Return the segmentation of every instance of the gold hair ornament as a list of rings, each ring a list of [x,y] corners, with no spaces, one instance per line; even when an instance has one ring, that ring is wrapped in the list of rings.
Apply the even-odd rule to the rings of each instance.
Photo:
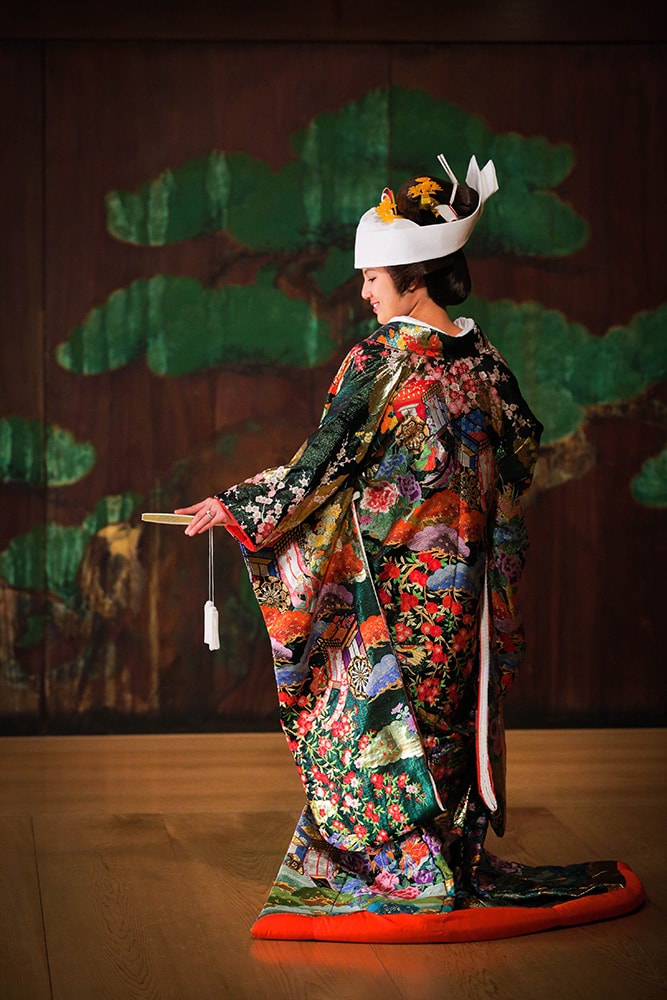
[[[428,177],[416,177],[417,183],[408,189],[408,195],[415,201],[418,197],[420,201],[420,209],[427,209],[433,212],[437,210],[439,203],[433,196],[434,192],[438,191],[442,191],[442,187],[434,180]]]
[[[376,212],[383,222],[389,223],[395,219],[400,217],[398,213],[394,195],[392,190],[387,187],[383,190],[380,202],[376,208]]]

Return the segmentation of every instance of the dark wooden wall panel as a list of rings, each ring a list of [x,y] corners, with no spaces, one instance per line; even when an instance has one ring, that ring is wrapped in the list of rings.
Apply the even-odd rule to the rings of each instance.
[[[398,46],[392,57],[392,82],[403,87],[415,86],[415,65],[429,93],[475,111],[497,133],[516,132],[524,136],[544,136],[552,143],[568,143],[574,151],[574,169],[558,188],[558,195],[587,220],[591,231],[587,244],[575,254],[542,262],[508,256],[476,262],[474,279],[490,298],[534,299],[548,307],[567,311],[569,318],[583,323],[593,333],[603,335],[611,326],[624,323],[637,311],[657,306],[665,299],[665,280],[661,257],[666,243],[656,224],[655,213],[664,208],[665,199],[656,184],[665,145],[664,115],[661,109],[667,90],[664,67],[665,46],[544,45]]]
[[[12,45],[0,43],[0,175],[3,184],[0,199],[0,303],[0,406],[2,414],[42,423],[44,418],[43,271],[44,262],[42,230],[43,202],[42,192],[43,156],[42,46],[37,42]],[[27,624],[30,602],[0,579],[0,714],[6,713],[34,728],[39,725],[44,680],[43,644],[23,654],[21,668],[17,666],[16,647]],[[42,488],[11,484],[3,490],[0,512],[0,552],[12,537],[43,521],[45,516],[45,496]]]
[[[140,3],[119,0],[112,6],[102,0],[5,0],[6,17],[0,27],[0,37],[66,39],[107,39],[255,41],[394,42],[414,41],[459,43],[476,42],[629,42],[665,40],[665,26],[661,0],[639,0],[631,5],[624,0],[562,0],[557,5],[547,0],[480,0],[472,6],[458,5],[416,11],[401,0],[321,0],[316,4],[303,0],[255,0],[251,6],[210,0],[144,0]]]
[[[155,377],[142,359],[102,375],[76,376],[55,363],[55,348],[112,291],[158,273],[189,275],[213,287],[225,268],[225,239],[207,236],[160,248],[135,247],[112,239],[106,231],[103,196],[113,188],[133,189],[168,168],[217,148],[262,158],[277,170],[292,158],[291,138],[314,118],[387,84],[421,89],[482,116],[491,129],[572,144],[576,166],[558,191],[590,223],[591,240],[577,253],[559,260],[486,259],[474,261],[475,292],[488,299],[533,300],[562,312],[600,337],[642,309],[656,309],[665,299],[659,164],[666,162],[661,110],[665,87],[664,46],[375,44],[90,41],[5,44],[2,66],[14,98],[2,107],[13,149],[3,169],[5,233],[17,234],[10,252],[5,240],[2,276],[9,290],[8,326],[3,330],[2,413],[38,417],[95,444],[98,460],[88,476],[73,484],[42,491],[11,485],[4,492],[0,552],[13,537],[44,521],[76,527],[103,496],[134,489],[144,505],[167,509],[287,459],[318,419],[326,387],[345,348],[318,370],[245,372],[214,368],[182,378]],[[11,648],[18,666],[11,675],[8,652],[0,665],[2,713],[7,727],[20,728],[21,713],[52,730],[194,728],[275,725],[275,694],[266,638],[230,609],[221,653],[215,658],[201,643],[201,606],[206,594],[206,543],[185,541],[178,529],[141,526],[135,514],[115,541],[134,553],[131,572],[124,581],[111,574],[109,539],[97,536],[87,550],[78,577],[88,612],[49,593],[43,644]],[[636,504],[627,485],[643,460],[664,446],[664,393],[655,388],[620,418],[605,411],[586,426],[596,461],[584,475],[538,495],[528,514],[533,544],[522,594],[530,646],[523,677],[509,703],[509,721],[521,725],[651,723],[664,720],[666,693],[659,628],[664,600],[659,553],[665,542],[665,512]],[[223,537],[218,541],[218,587],[224,601],[237,595],[244,573],[236,546]],[[249,419],[260,431],[253,451],[218,452],[220,436],[241,434]],[[25,629],[25,619],[9,614],[6,627]],[[234,628],[251,629],[243,641],[233,635]],[[29,601],[12,591],[5,599]]]

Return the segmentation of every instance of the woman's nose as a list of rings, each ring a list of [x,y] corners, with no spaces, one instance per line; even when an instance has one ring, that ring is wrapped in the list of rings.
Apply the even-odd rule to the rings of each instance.
[[[370,299],[370,292],[367,286],[367,282],[365,280],[362,285],[361,294],[362,299]]]

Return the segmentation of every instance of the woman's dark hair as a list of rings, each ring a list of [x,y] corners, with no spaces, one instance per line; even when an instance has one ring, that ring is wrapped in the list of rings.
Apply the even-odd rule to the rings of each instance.
[[[436,304],[444,308],[462,303],[469,295],[472,285],[467,262],[462,250],[458,250],[452,254],[434,261],[419,262],[411,264],[386,266],[386,270],[389,274],[399,294],[403,294],[413,287],[419,280],[423,279],[430,297]]]
[[[458,250],[442,258],[410,264],[387,266],[386,270],[390,275],[398,292],[402,294],[414,286],[415,282],[423,279],[430,297],[434,302],[442,307],[459,304],[467,298],[471,290],[471,280],[466,260],[462,250]],[[419,175],[405,182],[398,191],[396,204],[399,215],[422,226],[447,224],[441,217],[434,213],[419,193],[427,188],[430,204],[449,204],[453,188],[452,183],[430,176]],[[459,219],[468,216],[476,209],[479,199],[478,193],[466,185],[459,185],[452,205]]]

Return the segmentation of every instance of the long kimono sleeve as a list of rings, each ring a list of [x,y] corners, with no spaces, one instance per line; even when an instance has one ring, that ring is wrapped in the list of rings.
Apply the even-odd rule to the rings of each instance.
[[[392,354],[373,342],[366,341],[355,346],[345,359],[330,388],[320,423],[289,464],[265,471],[217,495],[236,522],[227,528],[249,551],[274,546],[277,541],[323,505],[363,467],[386,402],[401,375],[401,366]]]
[[[517,593],[526,558],[528,540],[521,499],[531,484],[541,435],[543,428],[521,394],[516,378],[508,369],[508,376],[502,385],[503,413],[503,430],[497,453],[498,467],[498,484],[495,503],[489,526],[489,583],[495,634],[495,655],[497,694],[503,696],[512,685],[524,654],[525,642],[523,627],[517,604]]]
[[[495,635],[495,652],[494,661],[497,671],[495,679],[498,687],[497,696],[503,696],[512,686],[525,651],[525,636],[521,617],[517,604],[517,593],[524,566],[528,543],[528,538],[521,503],[512,486],[508,485],[500,493],[497,500],[491,534],[491,544],[489,556],[489,584]]]
[[[513,684],[525,653],[525,634],[517,602],[517,593],[523,570],[528,546],[528,539],[520,497],[529,487],[532,479],[542,427],[521,395],[516,379],[511,374],[502,387],[504,424],[497,454],[498,481],[495,501],[487,528],[487,566],[493,628],[492,650],[489,681],[489,724],[487,742],[497,806],[491,817],[492,826],[498,837],[503,835],[505,823],[505,778],[504,697]]]
[[[509,453],[500,467],[501,484],[498,491],[490,529],[489,582],[496,639],[495,646],[495,659],[500,696],[504,695],[512,686],[525,652],[525,639],[523,626],[517,603],[517,593],[524,567],[528,545],[528,538],[520,496],[529,488],[532,479],[542,427],[522,400],[524,412],[532,418],[527,424],[522,435],[515,440],[515,449]]]

